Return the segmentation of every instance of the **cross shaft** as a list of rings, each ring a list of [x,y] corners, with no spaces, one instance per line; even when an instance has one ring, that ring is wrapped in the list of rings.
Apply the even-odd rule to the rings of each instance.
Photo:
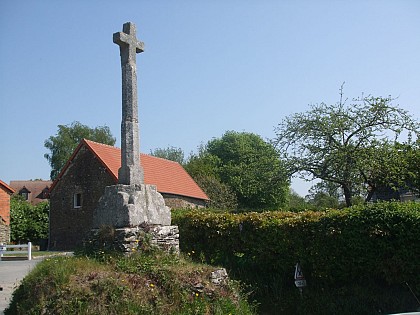
[[[136,39],[136,29],[134,23],[128,22],[123,25],[123,32],[113,33],[113,42],[119,45],[120,49],[122,76],[122,111],[121,134],[121,167],[118,172],[118,180],[119,184],[128,185],[140,185],[144,183],[144,173],[140,163],[140,156],[139,152],[140,142],[138,120],[137,87],[136,62],[136,53],[143,52],[144,48],[144,44]]]

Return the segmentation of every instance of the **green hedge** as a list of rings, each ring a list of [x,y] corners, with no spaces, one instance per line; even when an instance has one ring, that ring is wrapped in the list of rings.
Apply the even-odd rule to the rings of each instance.
[[[317,303],[322,303],[320,313],[327,314],[326,307],[331,307],[331,314],[338,311],[346,313],[346,307],[354,312],[355,307],[361,307],[358,313],[377,311],[403,311],[405,306],[409,310],[416,307],[416,299],[410,294],[407,282],[416,295],[420,296],[420,204],[395,202],[356,206],[345,210],[331,210],[323,212],[302,212],[298,213],[282,212],[250,213],[243,214],[215,213],[207,211],[178,211],[173,213],[173,223],[179,225],[181,249],[196,259],[226,266],[233,276],[250,283],[258,298],[271,296],[271,303],[291,312],[297,312],[290,304],[299,304],[302,310]],[[294,268],[297,261],[301,263],[308,285],[306,302],[297,302],[296,291],[293,280]]]

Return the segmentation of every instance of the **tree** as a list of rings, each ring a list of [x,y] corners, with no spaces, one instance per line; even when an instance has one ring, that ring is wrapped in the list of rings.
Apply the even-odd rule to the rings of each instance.
[[[302,178],[311,180],[316,178],[339,185],[343,191],[347,207],[352,204],[352,198],[357,190],[368,178],[367,174],[375,175],[375,172],[368,171],[370,163],[377,159],[377,149],[392,139],[396,140],[404,130],[410,132],[419,133],[418,123],[405,111],[397,106],[392,105],[393,99],[371,96],[354,99],[352,104],[348,107],[343,99],[343,87],[340,88],[340,101],[334,105],[328,105],[324,103],[313,105],[309,111],[288,116],[277,126],[274,142],[281,152],[281,156],[287,163],[289,174],[297,174]]]
[[[50,136],[44,143],[45,147],[51,151],[43,155],[48,161],[51,167],[50,179],[53,180],[57,177],[59,173],[64,166],[79,143],[84,138],[97,142],[113,146],[117,140],[111,134],[109,127],[105,126],[100,126],[95,128],[91,128],[76,121],[68,125],[58,125],[58,133],[54,136]]]
[[[385,142],[378,144],[373,141],[372,147],[367,149],[366,156],[375,156],[375,159],[370,159],[366,165],[360,167],[363,179],[368,188],[368,193],[365,201],[370,201],[373,195],[378,188],[388,188],[396,190],[403,188],[409,189],[418,192],[419,188],[420,172],[418,167],[420,160],[420,151],[418,147],[420,138],[414,144],[410,140],[406,143],[392,142]]]
[[[314,185],[313,185],[309,191],[309,194],[305,198],[309,204],[311,204],[315,209],[319,209],[332,208],[336,209],[341,207],[340,200],[341,195],[340,190],[341,190],[339,186],[332,182],[322,181]]]
[[[208,206],[215,209],[221,209],[231,211],[236,210],[238,206],[237,198],[235,194],[229,186],[223,183],[215,177],[201,174],[197,174],[194,178],[198,185],[203,189],[206,194],[210,199]]]
[[[20,196],[14,195],[11,199],[10,211],[11,215],[10,227],[11,233],[11,241],[18,243],[23,243],[31,241],[37,245],[40,239],[44,239],[48,237],[49,215],[49,202],[42,202],[34,206],[29,203]]]
[[[198,150],[198,154],[191,154],[187,162],[184,167],[189,174],[197,183],[200,186],[210,199],[209,206],[215,209],[230,210],[236,210],[238,205],[236,194],[232,190],[227,184],[221,182],[220,177],[218,173],[218,169],[221,162],[219,158],[208,153],[203,145],[201,145]]]
[[[413,189],[416,193],[420,193],[420,166],[419,168],[420,162],[420,139],[418,136],[417,141],[411,144],[402,144],[399,149],[399,151],[405,158],[407,162],[406,182],[409,183],[411,189]]]
[[[306,201],[306,200],[293,190],[291,188],[288,198],[288,202],[286,210],[293,212],[299,212],[309,210],[315,210],[314,206]]]
[[[201,148],[198,156],[192,156],[186,166],[187,171],[194,177],[198,174],[203,173],[214,178],[227,185],[234,193],[237,199],[239,208],[244,209],[262,210],[263,209],[276,209],[282,206],[286,203],[289,187],[289,180],[282,162],[278,159],[278,154],[273,146],[265,141],[259,136],[251,133],[228,131],[221,138],[217,138],[209,141],[206,146]]]
[[[177,162],[182,165],[185,163],[184,153],[182,149],[175,147],[171,146],[163,149],[162,148],[158,148],[153,150],[149,153],[153,156],[158,157]]]

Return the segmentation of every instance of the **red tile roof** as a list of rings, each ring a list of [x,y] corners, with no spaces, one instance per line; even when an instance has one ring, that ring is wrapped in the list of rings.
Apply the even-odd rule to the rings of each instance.
[[[4,182],[1,179],[0,181],[0,187],[6,191],[7,193],[12,194],[16,191]]]
[[[208,197],[185,170],[179,163],[172,161],[144,154],[140,154],[140,159],[144,172],[144,180],[146,184],[156,185],[159,192],[196,198],[198,199],[209,200]],[[71,161],[83,145],[90,149],[104,166],[113,178],[116,184],[118,181],[118,170],[121,165],[121,150],[118,148],[83,139],[73,154],[69,161],[60,173],[59,178],[64,174]],[[55,181],[51,188],[55,187]]]

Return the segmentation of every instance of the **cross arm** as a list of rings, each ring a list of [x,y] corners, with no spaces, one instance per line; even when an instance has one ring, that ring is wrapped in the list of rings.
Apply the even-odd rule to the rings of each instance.
[[[140,53],[144,51],[144,43],[140,41],[137,40],[133,35],[124,33],[125,32],[118,32],[113,34],[113,42],[121,47],[124,46],[129,46],[133,45],[136,49],[136,53]]]

